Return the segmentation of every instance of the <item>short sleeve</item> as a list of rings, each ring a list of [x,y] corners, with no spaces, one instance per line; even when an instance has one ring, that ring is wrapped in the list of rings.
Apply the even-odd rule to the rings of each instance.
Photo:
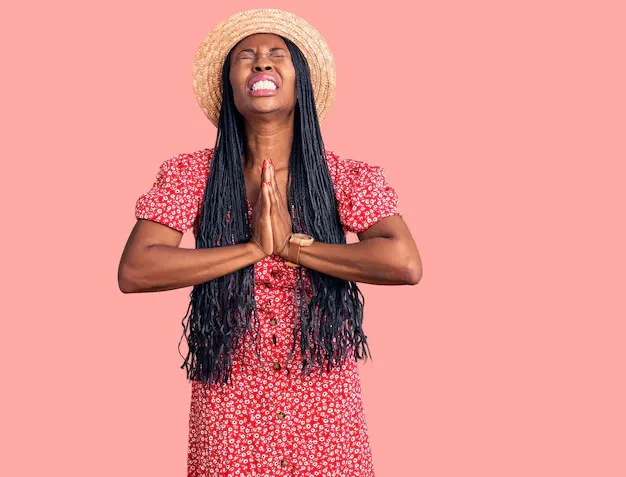
[[[399,209],[399,200],[397,192],[389,183],[382,167],[351,159],[343,159],[339,157],[337,163],[337,185],[340,217],[344,230],[355,233],[363,232],[381,219],[394,215],[402,215]]]
[[[158,171],[155,182],[150,190],[139,197],[135,207],[135,219],[144,219],[157,222],[184,233],[191,228],[198,214],[203,191],[200,187],[200,180],[198,168],[194,163],[194,157],[187,154],[181,154],[163,162]]]

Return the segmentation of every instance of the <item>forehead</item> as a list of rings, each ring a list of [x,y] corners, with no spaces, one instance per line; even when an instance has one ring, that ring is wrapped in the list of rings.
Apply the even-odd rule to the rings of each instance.
[[[284,40],[278,35],[270,33],[257,33],[246,37],[239,42],[234,49],[238,51],[243,48],[252,48],[254,49],[266,47],[281,47],[287,49],[287,46]]]

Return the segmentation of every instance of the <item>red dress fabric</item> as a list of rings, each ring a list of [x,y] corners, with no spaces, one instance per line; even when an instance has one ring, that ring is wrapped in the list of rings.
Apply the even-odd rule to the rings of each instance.
[[[300,373],[301,357],[299,353],[300,339],[297,335],[295,351],[287,369],[285,363],[292,346],[295,321],[294,294],[296,271],[285,264],[285,259],[272,255],[255,263],[255,298],[259,314],[261,359],[259,364],[250,334],[245,335],[233,356],[233,374],[229,385],[211,386],[192,380],[189,424],[188,477],[272,477],[276,476],[323,477],[374,477],[374,470],[362,400],[357,362],[350,358],[342,368],[319,374],[319,368],[303,379]],[[196,221],[203,195],[213,149],[205,149],[190,153],[183,153],[162,163],[152,188],[136,201],[135,218],[155,221],[182,232],[192,229],[197,234]],[[361,161],[343,158],[328,150],[326,156],[344,232],[362,232],[382,218],[398,214],[398,196],[386,179],[383,168]],[[248,213],[251,218],[252,208],[248,201]]]

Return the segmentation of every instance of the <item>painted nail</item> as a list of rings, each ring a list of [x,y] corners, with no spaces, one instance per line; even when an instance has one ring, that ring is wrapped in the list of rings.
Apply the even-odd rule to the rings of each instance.
[[[265,185],[265,183],[262,182],[261,187],[262,189]]]

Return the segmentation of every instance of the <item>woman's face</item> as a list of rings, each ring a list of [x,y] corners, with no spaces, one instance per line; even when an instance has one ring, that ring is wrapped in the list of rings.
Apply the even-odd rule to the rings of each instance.
[[[277,35],[264,33],[250,35],[239,42],[233,49],[230,56],[231,65],[230,72],[230,81],[232,86],[236,108],[246,119],[266,117],[271,118],[289,114],[294,110],[296,102],[295,82],[296,76],[290,53],[284,40]]]

